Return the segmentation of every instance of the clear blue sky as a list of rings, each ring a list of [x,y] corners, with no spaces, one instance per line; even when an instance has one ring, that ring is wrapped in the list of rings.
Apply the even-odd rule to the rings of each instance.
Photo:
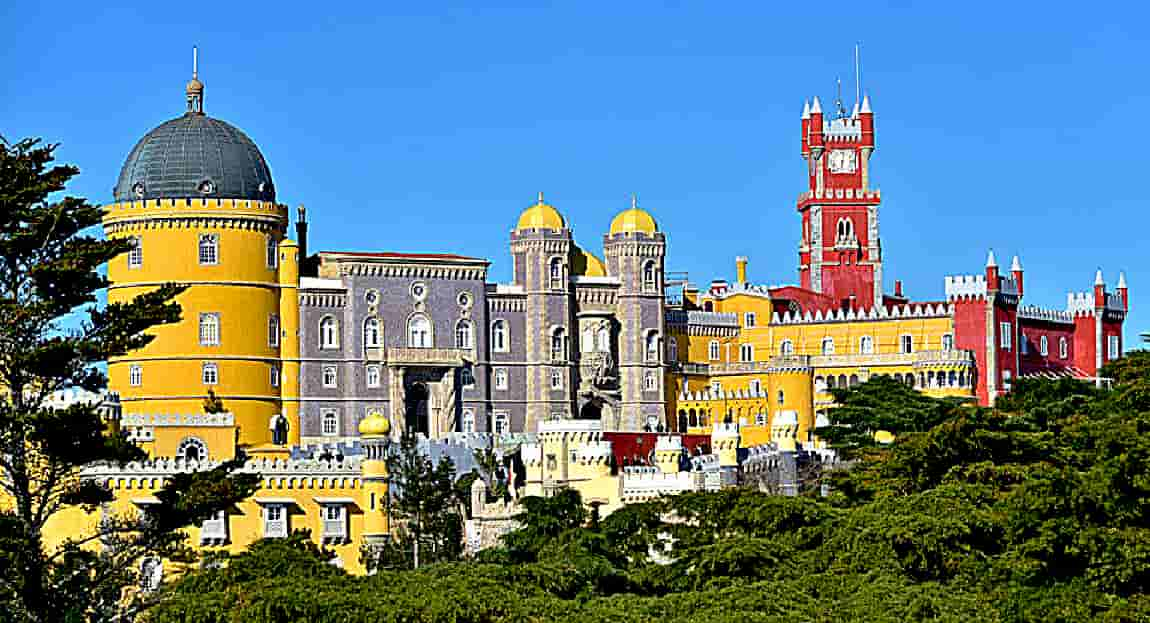
[[[899,277],[913,298],[940,299],[944,274],[979,272],[991,246],[1004,266],[1018,252],[1027,272],[1027,302],[1062,308],[1067,289],[1088,290],[1099,266],[1111,287],[1125,268],[1132,295],[1126,342],[1150,327],[1147,186],[1150,158],[1142,148],[1150,114],[1148,12],[1143,4],[1080,4],[1071,12],[1051,3],[930,3],[927,8],[869,2],[828,3],[566,3],[548,8],[430,3],[201,2],[190,3],[10,2],[0,4],[0,131],[11,139],[34,134],[62,144],[58,155],[84,170],[71,191],[107,202],[122,162],[140,135],[181,111],[193,44],[199,44],[207,113],[239,126],[257,142],[270,163],[281,202],[309,206],[313,248],[465,253],[490,258],[494,280],[509,279],[508,230],[540,189],[572,222],[577,240],[601,254],[601,234],[635,191],[671,241],[667,269],[688,271],[698,284],[733,275],[733,256],[746,253],[755,282],[795,282],[799,226],[793,203],[804,184],[798,120],[805,96],[833,100],[836,75],[853,91],[852,44],[863,41],[863,89],[871,94],[878,132],[871,179],[884,192],[881,220],[888,292]]]

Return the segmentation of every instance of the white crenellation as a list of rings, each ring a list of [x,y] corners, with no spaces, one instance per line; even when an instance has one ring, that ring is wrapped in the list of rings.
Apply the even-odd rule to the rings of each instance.
[[[952,301],[956,299],[973,299],[984,298],[987,293],[987,286],[985,276],[981,275],[954,275],[956,276],[945,276],[945,293],[948,301]]]
[[[1018,317],[1021,318],[1062,323],[1073,323],[1073,314],[1068,311],[1046,309],[1035,306],[1020,306],[1018,309]]]
[[[1067,294],[1067,313],[1077,316],[1080,315],[1093,315],[1095,311],[1095,301],[1093,292],[1071,292]]]
[[[228,427],[236,425],[233,413],[193,413],[191,414],[126,414],[121,416],[120,423],[122,427],[142,426],[153,427]]]

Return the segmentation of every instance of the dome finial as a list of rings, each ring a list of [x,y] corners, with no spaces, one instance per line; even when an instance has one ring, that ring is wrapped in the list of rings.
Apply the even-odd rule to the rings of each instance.
[[[636,193],[632,193],[631,198],[631,207],[632,209],[636,209],[638,208],[637,201],[637,195]]]
[[[539,204],[543,204],[544,202],[544,195],[543,191],[539,191],[538,194],[537,203]]]
[[[186,84],[186,93],[188,113],[203,114],[203,98],[204,86],[202,82],[198,80],[198,46],[193,46],[193,74],[192,79]]]

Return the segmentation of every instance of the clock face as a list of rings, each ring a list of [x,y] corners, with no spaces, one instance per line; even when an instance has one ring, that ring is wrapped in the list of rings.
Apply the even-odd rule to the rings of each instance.
[[[856,152],[853,150],[832,150],[829,155],[829,167],[831,173],[854,173],[857,168]]]

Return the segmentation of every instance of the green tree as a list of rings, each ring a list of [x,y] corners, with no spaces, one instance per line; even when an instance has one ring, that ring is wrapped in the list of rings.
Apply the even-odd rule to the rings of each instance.
[[[418,568],[429,563],[457,560],[462,552],[462,505],[467,502],[466,491],[460,492],[455,488],[455,471],[453,463],[445,456],[436,464],[419,449],[418,438],[413,434],[405,433],[387,460],[390,477],[390,511],[397,526],[395,539],[387,545],[364,549],[363,560],[369,568]]]
[[[136,579],[135,567],[143,555],[177,555],[183,536],[174,529],[196,521],[248,494],[250,479],[229,477],[230,467],[174,479],[156,496],[162,501],[145,522],[132,518],[109,518],[90,534],[74,534],[59,548],[49,548],[45,542],[45,525],[62,511],[78,506],[91,511],[113,497],[102,484],[81,478],[80,468],[95,461],[120,462],[142,458],[143,452],[111,432],[92,404],[75,404],[65,409],[49,408],[47,401],[53,391],[72,386],[98,392],[107,381],[95,364],[142,347],[152,339],[147,329],[179,320],[179,307],[173,301],[183,288],[167,284],[128,301],[97,306],[97,293],[108,285],[99,267],[129,249],[126,240],[101,240],[89,232],[100,224],[103,212],[80,198],[57,196],[78,170],[71,166],[51,166],[55,147],[31,139],[12,144],[0,140],[0,384],[5,390],[0,401],[0,485],[6,502],[0,518],[5,536],[0,542],[0,596],[7,619],[38,622],[108,618],[121,609],[121,589]]]

